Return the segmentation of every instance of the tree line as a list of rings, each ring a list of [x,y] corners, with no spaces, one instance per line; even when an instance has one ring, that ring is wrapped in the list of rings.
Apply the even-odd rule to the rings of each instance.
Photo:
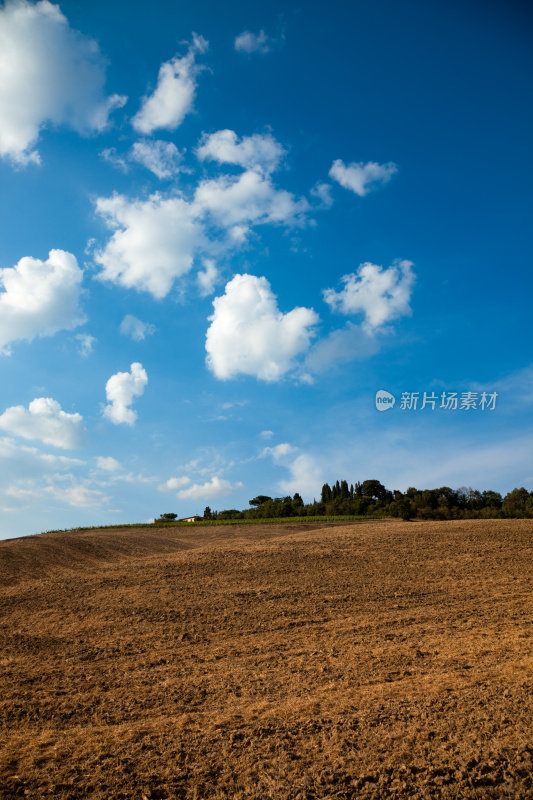
[[[207,506],[204,511],[203,519],[209,520],[246,519],[267,519],[287,517],[328,516],[398,517],[405,520],[416,519],[444,520],[470,518],[533,518],[533,492],[522,487],[514,489],[504,496],[498,492],[488,490],[481,492],[468,487],[455,489],[445,486],[436,489],[422,490],[410,486],[405,492],[387,489],[379,480],[372,479],[350,484],[344,480],[322,486],[320,499],[306,505],[299,493],[275,498],[265,495],[258,495],[249,501],[249,507],[243,510],[231,509],[216,511]],[[175,519],[176,514],[163,514],[159,521]]]

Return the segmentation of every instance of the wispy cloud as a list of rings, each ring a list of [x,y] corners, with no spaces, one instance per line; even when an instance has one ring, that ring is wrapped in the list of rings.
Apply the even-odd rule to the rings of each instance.
[[[153,324],[144,322],[133,315],[126,315],[120,325],[120,331],[123,335],[127,336],[133,340],[139,342],[154,334],[157,328]]]
[[[349,190],[362,197],[374,189],[389,182],[392,176],[397,173],[398,169],[397,165],[391,162],[384,164],[373,162],[362,163],[362,162],[345,165],[342,160],[338,159],[333,162],[329,172],[330,177],[337,181],[340,185]]]
[[[193,34],[193,40],[186,55],[181,57],[177,56],[161,65],[159,72],[157,86],[152,94],[144,98],[141,108],[132,120],[133,127],[139,132],[146,135],[158,129],[174,130],[180,125],[187,114],[192,110],[195,96],[197,81],[197,76],[201,69],[196,63],[196,57],[206,52],[208,48],[208,42],[201,36]]]
[[[249,54],[255,53],[264,54],[270,52],[273,41],[268,37],[262,28],[257,34],[250,31],[246,30],[239,34],[234,41],[234,47],[236,51]]]

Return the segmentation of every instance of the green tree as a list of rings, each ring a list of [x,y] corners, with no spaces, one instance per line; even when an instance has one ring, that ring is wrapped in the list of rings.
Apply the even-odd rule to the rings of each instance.
[[[249,501],[249,505],[252,506],[257,507],[267,502],[268,501],[272,500],[272,498],[268,496],[262,495],[258,495],[258,496],[250,500]]]

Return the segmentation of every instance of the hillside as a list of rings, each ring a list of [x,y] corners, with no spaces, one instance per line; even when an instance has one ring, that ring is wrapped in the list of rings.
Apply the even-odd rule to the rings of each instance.
[[[533,520],[478,520],[449,522],[260,525],[193,528],[129,528],[54,533],[0,542],[0,663],[3,691],[0,697],[0,798],[117,800],[169,800],[363,798],[399,797],[412,798],[532,797],[533,701],[531,694],[533,594],[532,587]]]

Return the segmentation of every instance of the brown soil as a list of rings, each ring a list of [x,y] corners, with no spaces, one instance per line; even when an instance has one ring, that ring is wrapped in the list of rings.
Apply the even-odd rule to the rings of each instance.
[[[0,542],[0,799],[172,800],[364,798],[533,798],[532,587],[533,520],[478,520],[450,522],[380,522],[339,525],[311,524],[67,532]]]

